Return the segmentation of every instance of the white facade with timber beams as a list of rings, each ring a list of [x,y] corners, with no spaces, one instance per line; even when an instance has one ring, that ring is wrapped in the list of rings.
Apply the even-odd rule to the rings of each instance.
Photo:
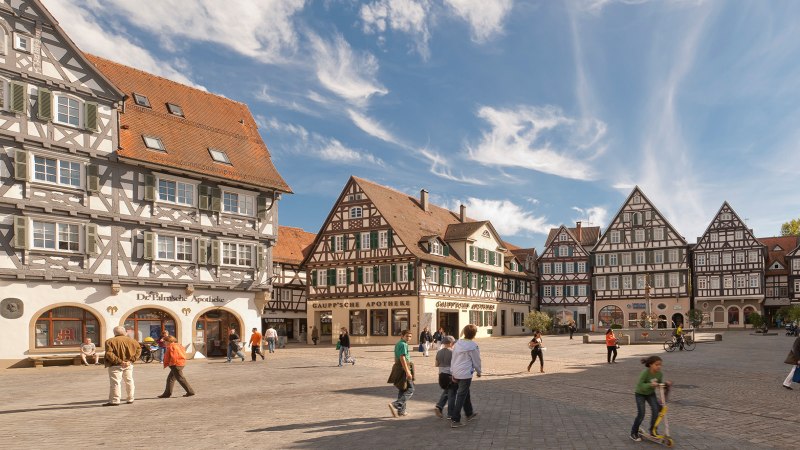
[[[657,316],[657,326],[661,328],[672,327],[678,323],[687,323],[686,316],[689,308],[687,243],[637,186],[632,191],[593,250],[593,274],[592,281],[595,303],[595,321],[599,328],[606,328],[613,324],[631,328],[642,326],[642,313],[649,311]],[[646,293],[649,285],[649,299]]]
[[[308,302],[308,325],[319,328],[322,342],[334,341],[341,327],[348,328],[353,344],[389,344],[398,341],[401,330],[410,329],[417,339],[422,328],[429,327],[432,331],[442,326],[448,332],[456,335],[465,324],[474,323],[479,327],[479,336],[523,333],[521,316],[530,311],[533,284],[522,263],[507,248],[489,222],[468,220],[464,208],[457,214],[429,203],[426,190],[418,199],[363,179],[351,177],[318,234],[311,251],[304,263],[310,280]]]

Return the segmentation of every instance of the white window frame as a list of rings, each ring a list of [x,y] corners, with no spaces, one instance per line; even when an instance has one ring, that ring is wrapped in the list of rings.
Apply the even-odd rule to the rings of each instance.
[[[710,233],[709,238],[710,241],[713,242],[718,242],[719,240],[718,233]]]
[[[183,178],[160,174],[156,178],[156,202],[174,205],[178,205],[192,207],[196,206],[198,194],[197,196],[199,182]],[[161,198],[161,181],[163,181],[175,183],[175,201],[165,200]],[[191,186],[192,201],[188,203],[178,201],[179,196],[178,193],[180,190],[180,185]]]
[[[618,290],[619,288],[619,277],[617,276],[613,276],[609,277],[609,289],[612,290]]]
[[[758,261],[759,252],[756,250],[751,250],[749,251],[748,252],[748,262],[753,263],[759,262]]]
[[[85,185],[85,162],[77,159],[65,158],[45,153],[31,153],[30,153],[28,162],[30,174],[29,179],[32,182],[66,187],[76,189],[82,189]],[[43,158],[47,160],[55,161],[55,181],[43,180],[37,178],[36,165],[36,158]],[[78,185],[62,182],[62,164],[68,164],[72,165],[77,164],[79,169],[78,180]],[[73,171],[73,167],[69,167],[69,171]]]
[[[800,280],[795,280],[794,283],[794,289],[795,293],[800,293]]]
[[[750,274],[749,277],[749,287],[754,288],[758,288],[760,283],[759,282],[759,278],[760,278],[758,274]]]
[[[359,206],[354,206],[349,209],[348,215],[349,219],[359,219],[363,218],[363,208]]]
[[[382,249],[388,248],[388,231],[386,230],[381,230],[379,231],[378,232],[378,247]]]
[[[563,267],[561,263],[553,263],[553,273],[556,274],[561,274],[562,272]]]
[[[452,273],[450,268],[445,268],[443,272],[444,278],[442,281],[443,286],[444,285],[451,285]]]
[[[559,256],[562,257],[568,256],[569,251],[569,247],[565,245],[561,245],[560,247],[559,245]]]
[[[641,252],[635,252],[635,261],[636,265],[645,265],[646,263],[646,254],[647,253],[639,251]]]
[[[559,236],[559,241],[567,241],[568,239],[568,237],[566,233],[561,233]]]
[[[363,266],[362,277],[362,284],[373,283],[375,279],[374,270],[373,266],[365,266],[364,268]]]
[[[741,274],[737,274],[735,280],[735,286],[737,289],[741,289],[746,287],[747,285],[747,280],[745,275]]]
[[[677,249],[670,249],[669,248],[667,258],[668,256],[668,262],[670,263],[674,263],[679,262],[679,253]]]
[[[78,97],[58,92],[53,92],[53,112],[52,122],[64,126],[75,128],[82,128],[84,123],[84,101]],[[59,102],[62,97],[68,101],[73,101],[77,103],[77,124],[70,123],[69,121],[62,121],[59,116]],[[69,118],[69,113],[66,118]]]
[[[732,216],[731,213],[727,212],[725,212],[721,214],[721,220],[724,221],[728,221],[732,220]]]
[[[631,253],[622,253],[621,256],[621,265],[626,266],[630,266],[632,262]]]
[[[579,262],[578,263],[578,273],[585,273],[586,271],[586,263],[585,261],[581,261]]]
[[[233,165],[229,158],[227,154],[224,150],[213,148],[208,148],[209,154],[214,162],[227,165]]]
[[[698,266],[705,266],[706,264],[706,254],[704,253],[698,253],[695,258],[697,267]]]
[[[597,276],[596,282],[595,282],[597,290],[605,290],[606,288],[606,277],[602,276],[598,277]]]
[[[344,235],[335,235],[334,238],[334,252],[339,253],[344,251]]]
[[[33,37],[24,33],[18,32],[13,32],[13,47],[15,50],[27,53],[32,53],[32,48]],[[23,48],[22,42],[25,42],[25,46]]]
[[[633,279],[632,275],[623,275],[622,278],[622,289],[627,290],[628,290],[632,289],[633,285]]]
[[[223,266],[252,268],[254,264],[256,256],[256,252],[253,244],[228,241],[221,241],[220,250],[222,252],[221,261]],[[235,263],[226,262],[225,250],[226,246],[235,246]],[[250,259],[249,263],[242,264],[243,254],[245,257],[247,253],[246,248],[249,248],[249,255]]]
[[[603,266],[605,266],[605,255],[603,254],[597,254],[595,257],[595,262],[598,267]]]
[[[574,273],[574,265],[572,262],[568,262],[564,264],[564,272],[568,274],[570,274]]]
[[[256,212],[255,210],[256,206],[256,195],[251,192],[225,187],[227,188],[222,188],[221,198],[222,206],[222,212],[226,214],[231,214],[249,217],[254,217]],[[236,211],[231,210],[226,208],[225,197],[227,195],[236,195],[237,197],[236,205],[237,205]]]
[[[476,290],[478,287],[478,274],[474,273],[470,273],[472,274],[469,274],[469,279],[470,277],[469,284],[471,289]]]
[[[744,264],[746,260],[746,256],[744,252],[742,251],[736,251],[734,256],[736,265],[737,264]]]
[[[397,264],[395,269],[397,274],[397,282],[408,282],[408,266],[404,264]]]
[[[662,250],[658,250],[653,252],[653,259],[655,264],[663,264],[664,262],[664,251]]]
[[[542,273],[545,274],[551,274],[551,263],[543,263],[542,266]]]
[[[322,287],[327,286],[327,269],[317,269],[316,275],[317,279],[317,284],[316,282],[317,287],[322,286]]]
[[[665,286],[665,282],[664,275],[663,273],[659,273],[654,275],[654,287],[657,288],[664,288]]]
[[[187,262],[193,262],[195,253],[194,246],[194,239],[190,237],[171,235],[164,235],[158,234],[155,239],[156,241],[156,253],[155,251],[156,260],[164,261]],[[172,247],[172,257],[161,256],[160,251],[160,244],[162,240],[170,240]],[[179,253],[186,255],[186,252],[179,252],[179,247],[178,240],[184,241],[189,240],[189,258],[179,258]]]
[[[142,135],[143,142],[148,149],[162,152],[166,152],[166,149],[162,139],[161,138],[149,135]]]
[[[645,230],[643,229],[636,229],[634,232],[634,236],[635,242],[644,242],[645,240]]]
[[[669,287],[678,287],[679,285],[679,274],[677,273],[671,272],[673,273],[669,273]]]
[[[586,296],[587,294],[587,286],[584,284],[578,286],[578,295],[581,296]]]
[[[612,254],[608,254],[608,258],[609,266],[617,266],[619,261],[619,257],[617,253],[610,253]]]
[[[733,279],[733,277],[729,275],[725,275],[723,279],[723,285],[725,289],[732,289],[734,284]]]
[[[719,257],[719,253],[714,252],[714,253],[709,254],[709,264],[712,265],[718,265],[720,260]]]
[[[552,297],[552,286],[550,285],[546,285],[544,286],[543,287],[543,296],[548,297]]]
[[[438,240],[439,239],[433,239],[430,244],[430,253],[434,255],[437,255],[442,256],[443,254],[443,248],[441,244]]]
[[[792,259],[792,269],[795,270],[800,270],[800,257],[796,257]]]
[[[345,268],[337,268],[336,271],[336,286],[346,286],[347,284],[347,269]]]
[[[653,228],[653,239],[659,241],[665,240],[665,229],[662,227],[656,227],[658,228]]]
[[[619,244],[620,242],[620,232],[617,230],[612,230],[610,234],[610,243],[615,244]]]
[[[84,247],[83,242],[83,236],[84,224],[67,221],[59,221],[39,220],[34,217],[29,221],[30,229],[28,238],[32,249],[51,252],[66,253],[72,254],[81,253]],[[53,244],[52,248],[45,246],[37,246],[35,237],[36,235],[36,228],[38,224],[45,225],[52,225],[53,230],[52,239],[48,239],[45,235],[45,242],[52,240]],[[77,227],[77,241],[68,240],[64,241],[68,245],[74,241],[77,245],[77,249],[63,249],[59,248],[62,242],[61,238],[62,236],[62,227]],[[70,230],[69,234],[73,234]]]
[[[643,274],[637,274],[636,277],[636,289],[645,289],[646,283],[646,276]]]
[[[439,267],[435,266],[429,266],[431,267],[430,271],[431,275],[429,281],[432,284],[439,284]]]
[[[722,264],[724,265],[728,265],[732,264],[732,257],[731,252],[723,252],[722,259]]]
[[[743,240],[744,238],[744,234],[743,230],[736,230],[735,233],[735,240]]]
[[[708,285],[707,281],[707,277],[698,277],[698,289],[704,290],[707,289],[707,285]]]
[[[564,295],[564,286],[560,285],[556,285],[554,291],[555,289],[555,297],[563,297]]]
[[[712,276],[709,281],[709,285],[711,289],[720,289],[720,277],[718,276]]]
[[[363,250],[371,250],[371,237],[370,232],[361,232],[359,236],[360,242],[360,249]]]
[[[462,280],[463,272],[459,270],[457,270],[456,272],[455,270],[454,280],[454,284],[457,288],[462,286]]]

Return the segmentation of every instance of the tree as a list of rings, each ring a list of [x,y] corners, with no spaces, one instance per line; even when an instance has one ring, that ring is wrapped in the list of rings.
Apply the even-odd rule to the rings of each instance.
[[[782,224],[781,229],[781,236],[800,236],[800,218],[798,218]]]
[[[695,328],[699,327],[702,323],[703,319],[703,315],[702,311],[695,309],[690,309],[688,312],[688,319],[690,324]]]
[[[544,332],[550,329],[553,322],[553,318],[545,312],[537,311],[531,311],[525,319],[525,326],[529,328],[533,331],[539,331]]]
[[[800,305],[795,305],[791,306],[784,306],[779,309],[776,314],[776,317],[780,318],[784,322],[793,322],[800,321]]]
[[[748,318],[748,322],[752,325],[754,329],[758,329],[762,327],[764,324],[764,320],[762,316],[758,313],[754,312],[749,314]]]

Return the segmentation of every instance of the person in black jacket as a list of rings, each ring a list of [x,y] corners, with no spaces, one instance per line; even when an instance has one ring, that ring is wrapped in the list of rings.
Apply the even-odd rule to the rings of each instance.
[[[794,366],[793,367],[783,383],[783,387],[787,389],[792,390],[791,384],[794,380],[794,376],[797,371],[800,370],[800,337],[797,337],[794,342],[791,350],[785,362]]]
[[[338,366],[341,367],[343,362],[355,364],[355,358],[350,357],[350,341],[348,331],[346,327],[341,327],[341,332],[339,336],[339,342],[340,346],[339,351],[339,361]]]
[[[437,352],[442,349],[444,338],[446,334],[443,328],[441,326],[433,335],[433,341],[436,346],[436,348]]]
[[[425,358],[429,356],[429,350],[433,341],[433,338],[430,332],[428,327],[425,327],[423,331],[421,332],[420,336],[419,341],[423,348]]]

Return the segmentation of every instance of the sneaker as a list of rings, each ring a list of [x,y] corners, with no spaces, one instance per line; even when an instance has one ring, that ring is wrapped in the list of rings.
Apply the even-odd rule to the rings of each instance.
[[[131,400],[127,400],[126,403],[129,404],[133,404],[135,400],[133,399],[129,399]]]
[[[630,435],[630,437],[633,441],[640,442],[642,441],[642,438],[637,434],[639,433],[634,433]]]
[[[467,415],[466,417],[468,422],[473,420],[478,414],[477,412],[471,415]]]
[[[460,422],[452,421],[450,427],[453,428],[458,428],[462,427],[466,425],[466,423],[464,422],[458,421]]]
[[[389,402],[388,405],[391,411],[392,416],[396,418],[397,416],[398,418],[398,412],[396,408],[394,406],[392,402]]]
[[[781,385],[785,388],[789,390],[793,390],[794,389],[790,386],[784,385]]]
[[[437,407],[434,407],[435,413],[435,415],[439,418],[443,418],[443,414],[441,409]]]
[[[187,393],[182,396],[184,397],[190,397],[196,395],[193,393]]]
[[[168,398],[171,396],[163,394],[162,395],[158,395],[158,398]]]
[[[407,416],[411,414],[407,411],[403,411],[398,413],[400,417],[401,416]]]
[[[352,364],[353,365],[355,365],[356,362],[355,359],[353,359]]]

